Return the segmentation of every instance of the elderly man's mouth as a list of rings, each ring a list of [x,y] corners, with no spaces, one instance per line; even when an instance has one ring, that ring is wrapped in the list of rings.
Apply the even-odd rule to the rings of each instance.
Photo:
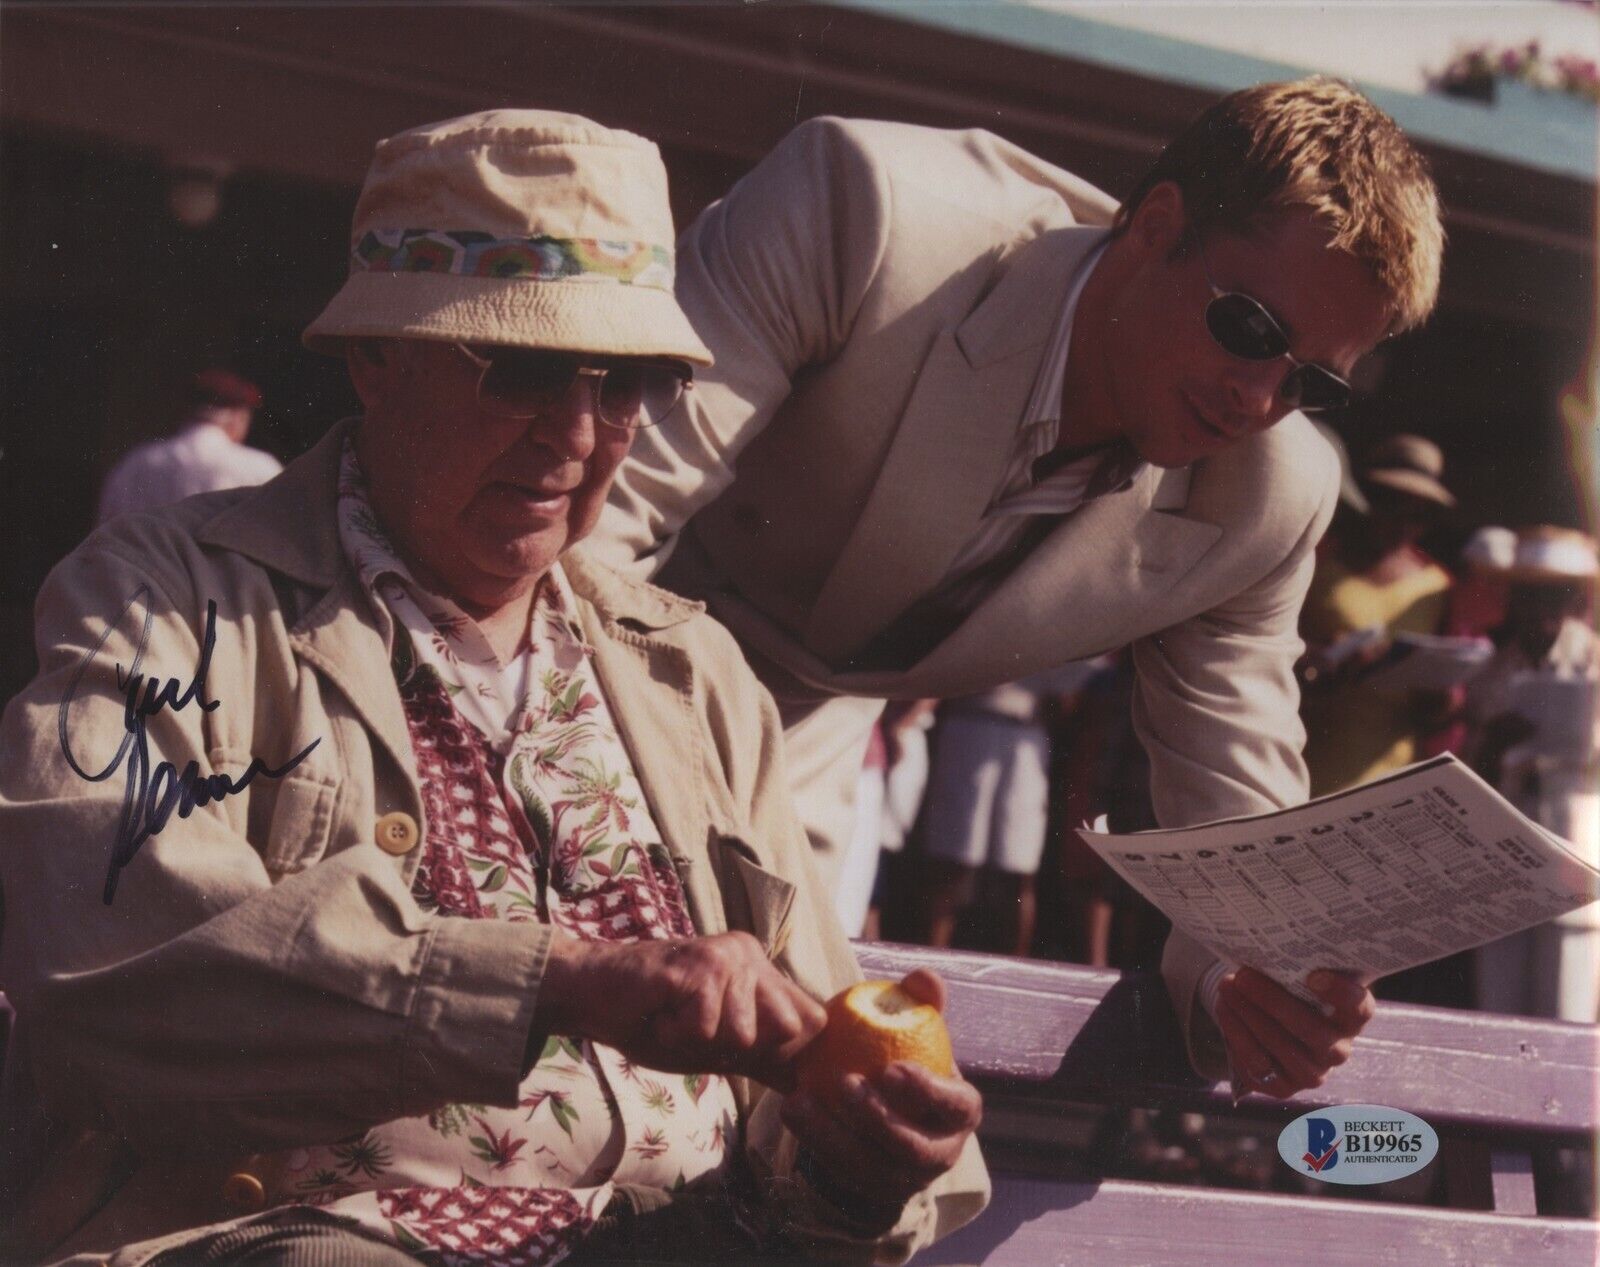
[[[500,482],[492,485],[486,490],[495,502],[516,513],[539,516],[555,516],[565,513],[578,486],[532,487],[517,484]]]

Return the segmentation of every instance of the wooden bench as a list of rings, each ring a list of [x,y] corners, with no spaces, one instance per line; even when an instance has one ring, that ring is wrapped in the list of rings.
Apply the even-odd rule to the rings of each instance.
[[[1199,1080],[1183,1059],[1175,1021],[1161,981],[1074,966],[863,942],[856,947],[868,976],[897,978],[918,965],[938,970],[950,986],[949,1020],[961,1069],[986,1095],[986,1118],[980,1134],[995,1182],[995,1203],[975,1223],[916,1259],[923,1264],[1132,1264],[1224,1262],[1232,1266],[1300,1264],[1594,1265],[1600,1258],[1600,1225],[1585,1219],[1538,1214],[1531,1152],[1544,1144],[1593,1150],[1596,1141],[1600,1028],[1413,1006],[1382,1004],[1348,1064],[1333,1072],[1323,1087],[1283,1103],[1252,1096],[1235,1109],[1228,1087]],[[1062,1124],[1083,1105],[1160,1106],[1255,1121],[1277,1167],[1276,1140],[1281,1126],[1315,1106],[1355,1103],[1385,1105],[1415,1112],[1438,1131],[1453,1209],[1350,1198],[1371,1189],[1330,1189],[1339,1195],[1287,1195],[1109,1178],[1088,1170],[1064,1148]]]

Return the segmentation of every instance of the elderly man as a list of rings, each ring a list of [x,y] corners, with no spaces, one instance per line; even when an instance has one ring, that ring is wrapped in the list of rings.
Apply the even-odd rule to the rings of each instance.
[[[695,605],[567,557],[592,526],[636,431],[669,415],[708,355],[675,302],[665,175],[654,145],[568,115],[502,110],[421,128],[380,144],[355,216],[351,278],[306,334],[310,347],[344,356],[364,409],[262,490],[208,495],[108,525],[56,569],[38,600],[39,677],[5,714],[0,812],[6,926],[0,974],[19,1016],[13,1099],[45,1114],[7,1261],[77,1253],[85,1263],[540,1263],[627,1248],[655,1259],[753,1258],[769,1252],[894,1261],[977,1214],[988,1186],[971,1137],[981,1105],[970,1085],[906,1065],[792,1094],[796,1056],[824,1022],[819,1001],[858,976],[847,944],[812,887],[808,849],[788,803],[775,712],[729,638]],[[936,1000],[938,979],[915,973],[905,989]]]
[[[963,696],[1131,642],[1137,669],[1136,724],[1151,761],[1154,807],[1166,827],[1270,810],[1305,798],[1295,676],[1297,614],[1336,495],[1337,462],[1302,414],[1343,404],[1354,365],[1383,338],[1421,322],[1435,303],[1443,235],[1426,164],[1387,115],[1337,81],[1314,79],[1242,90],[1214,105],[1173,141],[1124,203],[992,135],[823,118],[804,124],[684,234],[678,295],[718,363],[688,409],[634,449],[595,541],[609,561],[648,573],[675,546],[661,583],[707,601],[745,648],[781,706],[803,822],[826,863],[848,835],[849,800],[870,725],[886,698]],[[1327,984],[1328,1019],[1247,970],[1234,977],[1181,937],[1168,945],[1167,975],[1198,1066],[1219,1077],[1231,1062],[1237,1085],[1283,1094],[1314,1083],[1345,1054],[1372,1001],[1347,981]]]

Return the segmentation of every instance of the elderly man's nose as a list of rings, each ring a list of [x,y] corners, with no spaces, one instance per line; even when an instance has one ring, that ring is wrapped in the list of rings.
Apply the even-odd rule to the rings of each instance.
[[[579,461],[586,460],[596,447],[598,426],[602,425],[598,413],[599,380],[589,375],[578,375],[561,398],[530,421],[530,433],[535,440],[554,450],[565,460]]]

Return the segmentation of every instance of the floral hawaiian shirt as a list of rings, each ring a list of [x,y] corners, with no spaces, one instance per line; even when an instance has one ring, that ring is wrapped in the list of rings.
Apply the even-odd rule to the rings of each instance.
[[[396,649],[396,673],[417,763],[428,826],[414,892],[420,905],[445,917],[548,921],[574,936],[623,942],[693,936],[683,894],[595,675],[560,565],[551,569],[536,598],[527,641],[512,663],[502,663],[475,622],[453,602],[421,587],[400,560],[371,510],[354,450],[347,443],[341,467],[338,518],[342,543]],[[516,1109],[453,1103],[425,1116],[392,1121],[335,1145],[299,1150],[291,1156],[274,1200],[317,1204],[427,1259],[448,1264],[543,1264],[563,1258],[604,1210],[618,1182],[668,1189],[718,1180],[732,1158],[738,1127],[733,1092],[719,1076],[664,1074],[631,1064],[620,1053],[587,1041],[551,1035],[523,1083]]]

